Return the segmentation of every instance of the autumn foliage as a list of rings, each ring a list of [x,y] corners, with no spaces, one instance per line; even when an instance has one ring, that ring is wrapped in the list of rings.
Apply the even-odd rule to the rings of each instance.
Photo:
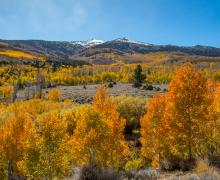
[[[156,96],[149,101],[147,113],[141,120],[141,132],[142,136],[141,140],[142,144],[142,155],[147,158],[151,159],[154,164],[154,157],[157,156],[158,166],[162,160],[171,158],[173,156],[185,159],[191,159],[201,157],[205,157],[212,152],[213,153],[218,153],[214,149],[214,144],[219,141],[212,136],[217,133],[216,128],[216,116],[213,108],[214,100],[213,92],[214,86],[211,87],[209,81],[197,70],[190,63],[178,69],[170,84],[168,92],[165,96],[161,95]]]
[[[61,93],[59,89],[57,88],[55,88],[51,90],[46,97],[48,100],[53,101],[60,101],[61,99]]]
[[[20,112],[17,114],[12,114],[0,129],[0,143],[1,141],[0,147],[1,153],[0,164],[2,168],[3,166],[3,172],[0,173],[3,178],[6,174],[7,166],[7,161],[11,159],[14,163],[14,167],[15,173],[16,174],[19,172],[24,172],[23,170],[28,166],[27,162],[29,161],[28,156],[28,150],[32,143],[35,137],[35,130],[33,122],[30,115],[28,113],[24,112]]]
[[[141,139],[142,145],[141,152],[143,156],[149,159],[153,160],[153,166],[158,168],[159,164],[159,158],[166,156],[166,152],[167,148],[166,149],[167,144],[166,139],[166,134],[168,130],[167,123],[164,118],[164,112],[166,104],[166,98],[163,94],[158,94],[153,97],[148,103],[148,107],[147,112],[141,119],[141,135],[142,135]]]
[[[8,160],[12,160],[14,167],[14,175],[24,175],[32,178],[41,179],[45,178],[52,179],[56,177],[61,179],[71,174],[71,168],[72,164],[80,166],[94,162],[101,167],[113,167],[118,168],[124,165],[130,152],[128,145],[124,137],[125,120],[120,117],[115,103],[103,85],[97,92],[95,99],[92,105],[79,105],[67,100],[63,102],[58,101],[61,93],[56,89],[52,90],[50,94],[48,100],[34,99],[22,102],[17,102],[6,105],[0,105],[0,112],[2,115],[0,121],[0,151],[1,155],[0,160],[0,174],[5,180],[7,176],[7,164]]]
[[[116,105],[111,98],[108,93],[105,86],[101,86],[97,92],[93,102],[92,106],[84,106],[81,110],[77,116],[76,129],[74,132],[72,140],[74,149],[73,147],[74,156],[77,157],[80,155],[83,157],[75,161],[82,165],[88,163],[95,163],[101,166],[108,167],[106,166],[115,167],[120,167],[126,159],[129,154],[129,150],[128,145],[124,138],[125,119],[120,118]],[[110,148],[113,151],[109,151]]]
[[[56,88],[51,90],[48,94],[45,99],[32,99],[24,101],[8,102],[4,102],[0,104],[0,179],[7,179],[7,164],[9,160],[13,162],[14,170],[14,175],[22,175],[26,176],[30,179],[64,179],[72,175],[72,167],[79,167],[90,164],[95,164],[96,167],[103,168],[103,167],[128,170],[133,170],[149,166],[157,168],[174,159],[190,160],[209,157],[212,155],[219,156],[220,152],[220,85],[211,81],[199,70],[190,64],[186,64],[178,69],[174,75],[169,86],[168,92],[162,94],[158,94],[148,100],[137,97],[122,96],[116,97],[112,97],[108,91],[106,86],[100,86],[95,95],[91,104],[80,105],[69,100],[61,101],[61,92]],[[5,97],[13,91],[12,87],[4,85],[0,91]],[[140,138],[140,143],[131,143],[129,139],[135,138]],[[104,77],[110,79],[107,72]],[[136,135],[132,134],[135,129]]]
[[[25,58],[33,60],[31,59],[37,59],[43,61],[45,60],[45,58],[40,56],[35,56],[31,54],[25,52],[13,50],[7,50],[3,51],[0,51],[0,55],[2,55],[18,58]]]

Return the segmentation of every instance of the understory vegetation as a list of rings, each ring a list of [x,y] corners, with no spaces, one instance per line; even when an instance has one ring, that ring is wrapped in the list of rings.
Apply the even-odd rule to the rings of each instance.
[[[121,179],[118,177],[141,177],[141,174],[135,174],[131,173],[142,169],[151,168],[163,170],[167,172],[176,170],[187,171],[193,171],[202,176],[206,173],[210,173],[219,177],[218,172],[220,156],[220,84],[201,70],[190,64],[186,64],[170,74],[164,74],[171,79],[167,93],[157,94],[149,100],[143,98],[123,95],[115,97],[111,96],[106,86],[101,86],[97,91],[92,103],[80,105],[69,99],[61,100],[61,92],[56,88],[52,89],[47,96],[28,100],[11,102],[7,100],[12,98],[14,89],[9,85],[1,86],[0,92],[3,98],[0,108],[0,179],[8,179],[8,161],[13,162],[14,176],[25,176],[31,179],[61,179],[73,177],[73,167],[82,167],[81,179],[98,179],[105,177],[104,179]],[[101,78],[100,82],[105,81],[116,81],[121,80],[127,82],[132,71],[135,67],[124,67],[117,72],[104,72],[104,66],[98,66],[92,72],[101,68],[100,72],[95,75],[76,75],[80,80],[75,84],[88,82],[88,77],[97,78],[97,74],[106,75],[105,80]],[[88,74],[93,67],[73,68],[65,67],[53,72],[49,68],[47,79],[58,78],[60,83],[76,81],[72,73],[81,73],[84,69]],[[21,83],[28,82],[30,77],[34,80],[34,74],[40,71],[27,66],[27,71],[16,76]],[[3,82],[11,81],[14,75],[5,74],[1,76]],[[149,71],[145,80],[152,77],[157,72]],[[168,72],[163,67],[156,67],[162,70],[157,73]],[[0,70],[5,73],[8,66]],[[150,69],[142,67],[144,72]],[[85,81],[81,81],[85,76]]]

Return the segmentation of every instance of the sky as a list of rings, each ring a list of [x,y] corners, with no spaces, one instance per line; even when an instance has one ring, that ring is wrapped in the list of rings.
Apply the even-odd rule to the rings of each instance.
[[[110,40],[122,37],[126,37],[130,39],[155,44],[172,44],[185,46],[198,45],[204,45],[220,47],[220,0],[0,0],[0,39],[25,39],[61,40],[64,41],[96,39]]]

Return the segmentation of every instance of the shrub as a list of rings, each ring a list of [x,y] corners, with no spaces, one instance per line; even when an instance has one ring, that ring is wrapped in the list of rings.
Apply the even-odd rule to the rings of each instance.
[[[95,164],[91,164],[89,165],[83,166],[82,171],[81,169],[80,180],[93,180],[98,179],[98,175],[100,174],[100,169]]]
[[[111,169],[102,169],[97,166],[94,164],[91,164],[83,166],[80,176],[80,179],[78,180],[118,180],[120,179],[120,175],[119,175],[118,171]]]
[[[54,102],[59,101],[61,100],[61,93],[59,89],[57,88],[55,88],[51,90],[46,97],[46,99],[47,99],[51,101],[56,101]]]
[[[198,174],[199,178],[204,179],[220,179],[220,175],[217,169],[211,166],[210,165],[208,161],[209,160],[205,160],[201,159],[199,160],[198,160],[195,168],[194,171]]]
[[[112,88],[113,87],[113,83],[109,83],[108,86],[108,88]]]
[[[3,86],[1,86],[0,89],[0,94],[3,98],[5,100],[9,100],[12,96],[13,90],[13,86],[7,85]]]
[[[128,161],[127,162],[125,166],[125,170],[127,171],[134,170],[139,170],[143,165],[143,160],[140,158],[135,158],[137,159],[132,159]]]
[[[209,155],[208,161],[209,159],[209,163],[210,165],[220,169],[220,156],[218,155],[211,155],[210,157]]]
[[[154,180],[158,179],[158,175],[159,175],[158,171],[154,169],[143,169],[145,170],[141,170],[136,173],[134,179],[143,180],[141,179],[146,180]]]
[[[162,89],[160,87],[156,87],[155,89],[156,91],[160,91]]]
[[[146,99],[139,97],[126,96],[122,95],[122,96],[115,97],[114,100],[115,101],[117,105],[117,109],[120,114],[126,121],[125,133],[127,134],[131,134],[133,130],[139,127],[140,126],[140,122],[139,122],[142,115],[145,113],[146,109]]]
[[[195,159],[184,159],[176,156],[172,156],[169,158],[161,160],[160,164],[160,168],[163,170],[170,171],[179,170],[183,171],[187,171],[191,170],[195,167],[196,163]]]
[[[217,71],[214,76],[215,77],[213,77],[215,81],[220,81],[220,71]]]
[[[143,86],[143,89],[146,90],[153,90],[154,87],[151,85],[146,84],[146,85]]]
[[[196,173],[203,173],[209,170],[210,166],[209,165],[208,160],[203,160],[201,159],[197,161],[195,169],[194,169]]]

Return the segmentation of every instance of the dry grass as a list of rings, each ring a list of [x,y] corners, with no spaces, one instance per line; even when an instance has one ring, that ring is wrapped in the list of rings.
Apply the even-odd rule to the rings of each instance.
[[[57,87],[61,92],[62,96],[61,99],[72,99],[76,102],[81,104],[82,103],[86,103],[91,102],[91,101],[95,94],[97,89],[99,88],[101,84],[90,84],[85,86],[87,87],[85,89],[83,85],[67,86],[57,86]],[[113,96],[118,96],[122,95],[135,96],[142,97],[147,99],[152,97],[152,96],[157,93],[161,93],[165,92],[162,90],[167,89],[167,85],[153,85],[156,87],[160,87],[161,91],[151,90],[153,91],[147,90],[142,89],[144,88],[135,88],[131,85],[133,84],[125,83],[117,83],[117,84],[113,86],[113,88],[108,89]],[[24,100],[25,98],[26,91],[24,90],[19,90],[17,94],[18,100]],[[43,90],[43,94],[46,95],[54,88],[48,88]],[[29,88],[30,90],[30,96],[31,98],[35,90],[35,86]]]
[[[162,180],[220,180],[220,174],[219,170],[209,165],[208,160],[204,160],[200,159],[199,161],[198,159],[195,169],[194,168],[193,172],[175,172],[165,173],[161,173],[157,179]]]
[[[203,173],[209,171],[211,168],[208,163],[208,160],[204,160],[200,159],[201,160],[198,160],[194,171],[197,173]]]
[[[100,86],[100,84],[93,84],[89,85],[86,85],[86,89],[83,88],[83,85],[71,86],[58,86],[59,90],[60,89],[62,96],[63,99],[74,99],[76,102],[83,103],[87,102],[93,98],[96,92],[96,91]],[[144,90],[141,88],[135,88],[131,85],[133,84],[121,83],[117,83],[113,88],[109,88],[110,93],[114,96],[125,95],[133,96],[137,96],[145,98],[150,98],[156,93],[162,92],[163,89],[168,87],[165,85],[158,85],[156,86],[161,88],[161,91],[157,91],[153,90],[153,91],[148,90]],[[50,91],[50,89],[45,90],[48,91]]]

